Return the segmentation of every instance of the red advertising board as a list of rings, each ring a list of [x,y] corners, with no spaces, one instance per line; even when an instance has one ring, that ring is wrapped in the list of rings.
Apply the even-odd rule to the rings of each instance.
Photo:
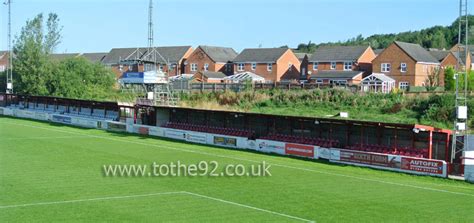
[[[353,163],[358,163],[362,164],[379,166],[386,167],[390,167],[395,168],[399,167],[400,163],[393,157],[391,158],[387,155],[383,154],[379,154],[360,152],[352,151],[340,150],[340,161],[348,162]]]
[[[286,143],[285,148],[285,153],[288,155],[293,155],[297,156],[313,158],[314,156],[314,146],[303,145],[297,144]]]
[[[149,129],[145,127],[139,127],[138,132],[140,134],[144,135],[148,135],[149,133]]]
[[[418,159],[414,158],[402,157],[401,162],[401,169],[406,170],[414,171],[424,173],[439,174],[443,174],[443,163],[442,161],[434,160]]]

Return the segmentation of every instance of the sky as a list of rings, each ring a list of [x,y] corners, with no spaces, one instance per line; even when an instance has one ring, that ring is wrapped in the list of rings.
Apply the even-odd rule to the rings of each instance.
[[[374,34],[395,33],[404,31],[417,30],[437,25],[449,25],[458,17],[459,0],[453,0],[154,0],[154,41],[156,46],[177,46],[190,45],[194,47],[204,45],[233,47],[237,51],[247,48],[288,46],[295,47],[300,43],[311,41],[316,43],[332,41],[346,40],[361,34],[365,37]],[[148,0],[12,0],[12,28],[13,36],[18,35],[27,20],[34,18],[39,13],[57,13],[63,26],[61,43],[56,50],[57,53],[107,52],[114,48],[147,46],[148,30]],[[7,7],[1,3],[0,49],[7,49]]]

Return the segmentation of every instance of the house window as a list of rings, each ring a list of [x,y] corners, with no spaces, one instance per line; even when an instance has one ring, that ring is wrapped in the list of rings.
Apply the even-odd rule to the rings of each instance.
[[[272,71],[272,66],[273,64],[272,63],[268,63],[267,66],[267,71]]]
[[[406,90],[408,89],[409,85],[409,83],[407,82],[399,82],[399,89]]]
[[[318,70],[318,67],[319,63],[318,62],[314,62],[313,65],[313,70]]]
[[[289,63],[288,66],[289,69],[287,70],[292,71],[293,64],[291,63]]]
[[[400,68],[401,72],[407,72],[407,64],[405,63],[401,63],[401,70]]]
[[[0,72],[1,72],[5,71],[5,67],[6,66],[2,65],[0,67]]]
[[[204,71],[208,71],[209,69],[209,64],[207,63],[205,64],[204,65]]]
[[[256,70],[257,64],[256,63],[252,63],[251,65],[251,69],[254,70]]]
[[[390,72],[391,68],[391,64],[389,63],[382,63],[381,66],[381,72]]]
[[[330,80],[330,84],[338,86],[345,85],[347,84],[347,81],[345,80]]]
[[[352,70],[353,63],[351,62],[344,62],[344,70]]]
[[[336,62],[331,62],[331,68],[329,69],[334,70],[336,69]]]
[[[193,63],[191,65],[191,71],[197,71],[197,64]]]
[[[163,71],[164,70],[164,66],[160,64],[159,67],[159,71]]]
[[[246,65],[243,63],[239,63],[237,69],[239,71],[244,71],[244,67]]]

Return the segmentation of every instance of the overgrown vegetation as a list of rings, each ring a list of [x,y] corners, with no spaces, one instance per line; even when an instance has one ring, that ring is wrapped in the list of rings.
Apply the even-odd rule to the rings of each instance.
[[[371,93],[362,95],[341,89],[316,89],[314,90],[305,90],[283,91],[278,90],[258,91],[211,93],[190,93],[181,95],[181,105],[183,106],[213,109],[222,109],[251,112],[258,112],[270,114],[292,115],[303,116],[320,117],[324,118],[333,117],[337,118],[339,112],[349,112],[351,119],[373,121],[401,123],[416,123],[430,125],[443,128],[452,128],[454,120],[455,109],[454,108],[455,100],[454,94],[450,93],[438,95],[423,96],[419,95],[413,96],[405,95],[401,93],[383,94],[379,94]],[[474,106],[474,99],[470,97],[469,106],[469,110],[473,112]],[[469,126],[474,127],[474,123],[471,118]]]

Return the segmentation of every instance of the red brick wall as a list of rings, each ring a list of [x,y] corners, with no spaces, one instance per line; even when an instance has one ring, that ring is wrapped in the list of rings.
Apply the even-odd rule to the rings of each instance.
[[[276,62],[272,64],[272,70],[268,71],[267,67],[267,63],[257,63],[256,69],[252,71],[252,63],[245,63],[243,72],[238,70],[238,63],[234,63],[234,73],[251,72],[263,77],[267,81],[272,81],[272,82],[284,80],[299,80],[300,76],[300,69],[301,63],[294,53],[290,50],[287,50]],[[291,70],[289,67],[290,62],[292,65]]]
[[[221,65],[216,65],[214,61],[212,61],[210,57],[200,48],[198,47],[197,49],[192,52],[189,56],[186,61],[187,63],[185,67],[185,73],[188,74],[194,74],[200,71],[204,71],[204,66],[206,63],[209,64],[209,69],[208,71],[218,72],[222,67]],[[191,64],[197,64],[197,71],[191,71]]]
[[[377,73],[382,73],[396,80],[396,87],[398,87],[400,82],[409,82],[410,86],[419,86],[421,85],[419,77],[418,77],[416,82],[414,77],[416,76],[420,76],[418,67],[416,62],[394,43],[393,43],[388,47],[381,53],[372,61],[372,72]],[[387,73],[383,73],[381,70],[381,63],[391,63],[391,71]],[[400,67],[401,63],[407,63],[407,72],[401,72]]]
[[[277,81],[284,80],[299,80],[300,78],[300,67],[301,63],[297,57],[293,52],[292,50],[288,49],[277,61],[276,67],[277,69]],[[290,66],[291,63],[291,68]]]
[[[5,70],[8,69],[9,61],[8,62],[9,58],[9,53],[4,54],[6,55],[0,55],[0,56],[4,56],[0,59],[0,67],[4,66],[3,67]]]

